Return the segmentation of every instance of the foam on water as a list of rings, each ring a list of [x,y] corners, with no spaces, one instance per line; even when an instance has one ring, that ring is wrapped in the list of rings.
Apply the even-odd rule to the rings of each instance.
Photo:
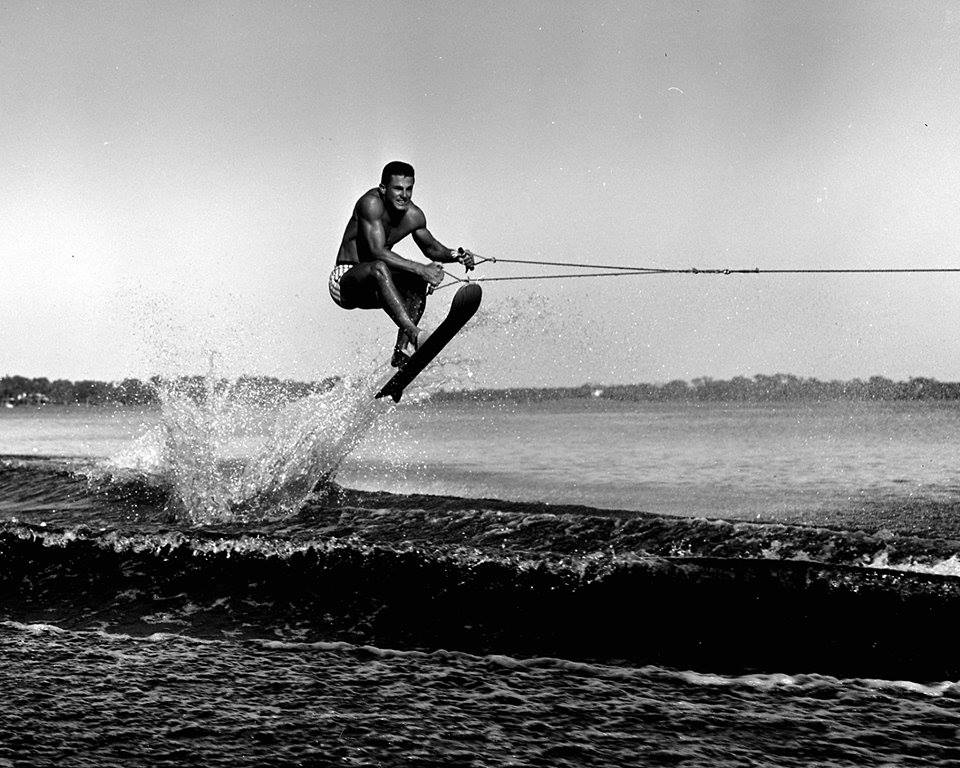
[[[914,572],[956,577],[960,575],[960,558],[955,554],[943,559],[936,559],[930,562],[909,557],[906,561],[891,562],[888,550],[884,550],[879,553],[869,562],[865,563],[866,567]]]

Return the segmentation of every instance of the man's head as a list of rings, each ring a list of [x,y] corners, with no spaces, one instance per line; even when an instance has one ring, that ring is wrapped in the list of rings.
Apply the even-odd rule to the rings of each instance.
[[[387,162],[382,171],[380,184],[385,187],[389,181],[391,176],[395,176],[408,177],[413,179],[415,175],[413,166],[403,161],[395,161]]]
[[[412,196],[414,181],[414,168],[409,164],[402,161],[391,161],[384,166],[381,176],[381,181],[379,189],[385,204],[394,209],[400,211],[406,210]]]

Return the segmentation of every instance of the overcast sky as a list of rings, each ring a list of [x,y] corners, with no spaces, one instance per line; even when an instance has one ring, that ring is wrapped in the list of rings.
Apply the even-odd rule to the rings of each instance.
[[[205,354],[216,350],[224,370],[309,379],[349,372],[392,347],[391,323],[382,313],[339,310],[325,287],[349,211],[389,159],[406,159],[418,169],[415,197],[440,241],[496,257],[664,267],[856,268],[960,266],[960,7],[951,2],[412,2],[6,2],[0,15],[0,285],[1,373],[109,379],[200,367]],[[462,341],[484,385],[657,381],[781,372],[824,378],[932,376],[960,380],[960,274],[932,276],[666,276],[488,283],[479,329]],[[453,289],[439,292],[428,305],[427,326],[439,322]],[[477,269],[489,278],[537,271],[499,263]],[[417,247],[407,242],[398,251],[417,258]]]

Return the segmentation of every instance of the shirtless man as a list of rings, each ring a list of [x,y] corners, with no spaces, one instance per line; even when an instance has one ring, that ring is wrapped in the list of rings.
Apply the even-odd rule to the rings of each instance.
[[[475,254],[465,249],[452,250],[439,243],[427,228],[424,213],[411,201],[414,183],[414,168],[405,162],[392,161],[383,168],[380,185],[364,194],[357,202],[346,228],[329,282],[330,295],[344,309],[383,309],[398,326],[397,340],[391,362],[394,367],[401,367],[407,358],[404,350],[409,342],[417,350],[424,337],[418,323],[424,311],[426,297],[443,279],[444,271],[438,262],[463,264],[468,271],[474,268]],[[422,264],[399,256],[390,249],[409,234],[431,264]]]

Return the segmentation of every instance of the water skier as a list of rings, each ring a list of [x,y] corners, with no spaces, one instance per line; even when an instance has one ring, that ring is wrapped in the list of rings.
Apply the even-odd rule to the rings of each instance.
[[[330,295],[344,309],[383,309],[399,328],[391,363],[395,367],[401,367],[408,357],[405,350],[409,344],[416,350],[425,336],[417,324],[424,312],[426,297],[443,279],[444,271],[440,263],[461,262],[468,271],[474,268],[475,254],[465,249],[450,249],[440,243],[427,228],[423,211],[412,202],[414,171],[413,166],[401,161],[392,161],[383,168],[380,185],[366,192],[357,202],[346,228],[329,281]],[[425,264],[403,258],[390,249],[409,234],[431,264]]]

